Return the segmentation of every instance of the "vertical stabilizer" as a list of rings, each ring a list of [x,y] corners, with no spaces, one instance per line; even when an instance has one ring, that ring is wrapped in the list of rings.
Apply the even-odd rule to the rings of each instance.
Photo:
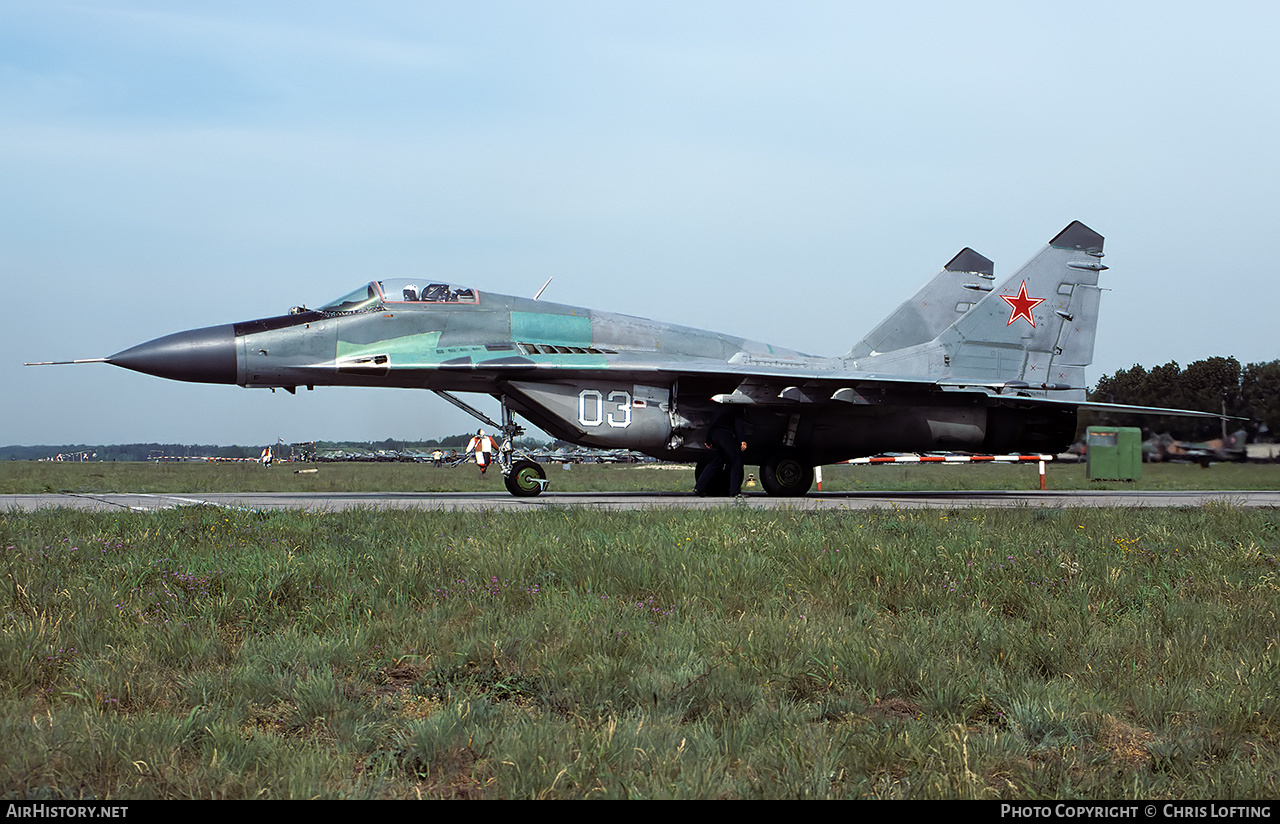
[[[994,270],[992,261],[966,246],[930,281],[911,298],[902,304],[853,347],[846,358],[860,358],[925,343],[932,340],[993,289]]]
[[[876,371],[906,371],[938,378],[984,382],[1026,383],[1026,390],[1040,395],[1051,390],[1058,399],[1084,398],[1084,367],[1092,362],[1099,306],[1098,275],[1107,268],[1102,262],[1103,237],[1077,220],[1066,227],[1001,287],[986,296],[928,344],[861,360],[860,367]]]

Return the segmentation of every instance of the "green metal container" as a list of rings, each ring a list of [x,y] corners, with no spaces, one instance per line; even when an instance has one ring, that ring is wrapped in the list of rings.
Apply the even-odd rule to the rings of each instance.
[[[1087,477],[1092,480],[1123,480],[1136,481],[1142,477],[1142,430],[1135,427],[1112,427],[1096,426],[1087,428],[1086,438],[1087,456]]]

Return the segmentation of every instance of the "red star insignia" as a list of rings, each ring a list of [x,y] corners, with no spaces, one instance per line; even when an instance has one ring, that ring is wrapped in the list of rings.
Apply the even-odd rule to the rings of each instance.
[[[1010,325],[1021,316],[1034,328],[1035,322],[1031,310],[1045,300],[1028,297],[1025,278],[1021,284],[1019,292],[1016,296],[1009,296],[1001,295],[1000,297],[1012,307],[1011,315],[1006,325]]]

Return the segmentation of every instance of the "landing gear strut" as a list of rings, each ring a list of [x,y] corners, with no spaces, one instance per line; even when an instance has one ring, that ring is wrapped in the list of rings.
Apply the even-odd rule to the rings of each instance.
[[[448,392],[441,390],[434,390],[436,394],[499,432],[503,438],[495,460],[504,478],[505,486],[511,494],[521,497],[533,497],[544,491],[548,483],[545,472],[539,464],[515,450],[513,440],[525,430],[515,422],[514,414],[509,407],[505,396],[499,398],[502,405],[502,423],[498,424],[475,408]]]

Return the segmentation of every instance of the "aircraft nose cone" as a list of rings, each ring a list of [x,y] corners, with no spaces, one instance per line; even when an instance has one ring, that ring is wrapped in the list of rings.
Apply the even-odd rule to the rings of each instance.
[[[106,359],[108,363],[132,370],[170,379],[194,382],[235,384],[237,376],[237,364],[234,325],[226,324],[167,335],[125,350]]]

